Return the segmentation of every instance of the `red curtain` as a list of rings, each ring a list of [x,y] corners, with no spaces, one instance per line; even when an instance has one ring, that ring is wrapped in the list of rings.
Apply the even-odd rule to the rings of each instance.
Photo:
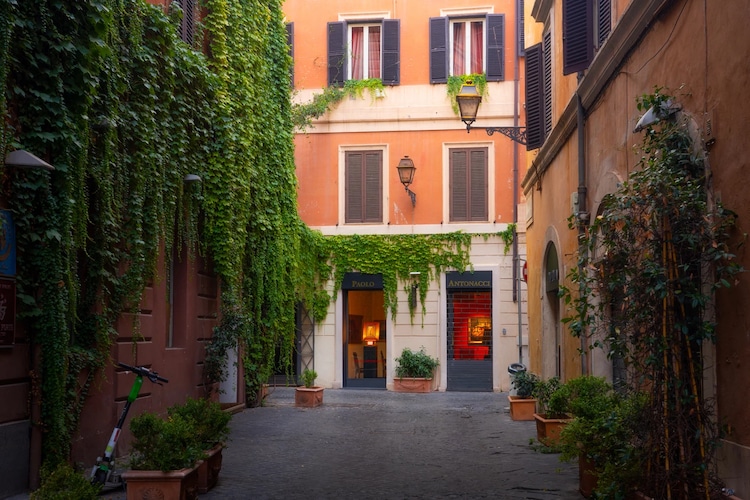
[[[452,75],[462,75],[466,73],[465,68],[465,23],[453,23],[453,64]]]
[[[484,54],[483,45],[484,36],[483,29],[483,22],[479,21],[471,22],[471,73],[483,73],[483,52]]]
[[[379,26],[370,26],[368,33],[368,78],[380,78],[381,76],[380,72],[381,34]]]
[[[351,66],[352,70],[351,79],[358,80],[363,79],[363,35],[364,27],[353,27],[351,36],[352,40],[351,48],[352,52],[351,57]]]

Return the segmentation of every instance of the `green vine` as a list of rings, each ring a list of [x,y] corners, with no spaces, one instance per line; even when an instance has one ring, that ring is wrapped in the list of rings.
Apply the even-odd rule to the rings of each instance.
[[[707,174],[702,152],[695,149],[685,120],[665,121],[645,128],[640,166],[618,190],[603,200],[601,215],[595,219],[582,239],[577,266],[570,271],[569,279],[575,286],[561,292],[571,312],[565,320],[574,336],[588,338],[592,346],[606,347],[609,356],[628,366],[628,384],[632,391],[645,391],[649,396],[645,421],[638,426],[641,431],[630,436],[630,446],[638,452],[627,458],[629,468],[641,471],[638,487],[649,496],[663,498],[686,491],[708,498],[720,495],[714,455],[718,434],[708,401],[701,388],[703,369],[701,351],[704,342],[715,342],[715,325],[710,313],[716,290],[730,286],[741,269],[727,244],[737,216],[719,204],[711,205],[708,198]],[[657,89],[655,93],[640,97],[637,108],[642,111],[674,99]],[[633,485],[624,483],[615,485],[622,491]],[[611,481],[628,481],[623,476]]]
[[[166,260],[192,258],[198,251],[210,257],[220,281],[226,322],[236,324],[236,338],[250,362],[249,377],[262,377],[274,360],[274,347],[280,344],[289,360],[294,334],[294,280],[300,224],[297,215],[286,38],[279,2],[208,0],[203,4],[209,14],[203,21],[210,59],[178,39],[179,8],[171,16],[141,0],[94,0],[21,2],[0,0],[0,58],[8,63],[0,73],[7,98],[3,147],[28,149],[55,166],[56,171],[5,170],[18,237],[18,310],[33,343],[41,348],[41,364],[34,378],[40,382],[44,464],[53,466],[67,459],[71,440],[97,370],[108,362],[118,316],[125,311],[136,312],[145,285],[158,279],[157,258],[164,248]],[[202,187],[183,183],[186,174],[198,174],[203,180]]]
[[[366,89],[373,101],[385,89],[380,78],[371,78],[371,79],[355,80],[348,80],[344,83],[343,87],[331,86],[324,88],[322,92],[314,94],[310,102],[294,104],[292,110],[292,121],[295,128],[300,131],[305,131],[308,127],[312,126],[312,121],[322,116],[331,110],[346,97],[357,98],[363,98]]]

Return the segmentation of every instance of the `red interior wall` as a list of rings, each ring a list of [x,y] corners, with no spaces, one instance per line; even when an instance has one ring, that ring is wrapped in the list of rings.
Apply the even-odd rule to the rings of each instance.
[[[490,346],[469,343],[469,319],[475,317],[491,317],[492,310],[491,291],[470,291],[468,292],[452,292],[453,316],[453,359],[482,359],[490,354]]]

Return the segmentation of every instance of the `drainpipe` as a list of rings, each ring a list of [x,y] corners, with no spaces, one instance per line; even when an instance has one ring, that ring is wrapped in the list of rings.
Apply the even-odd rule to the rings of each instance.
[[[520,268],[520,259],[518,245],[518,238],[517,227],[518,223],[519,183],[519,173],[518,164],[519,162],[518,143],[513,140],[513,220],[516,225],[512,246],[513,256],[513,271],[512,275],[513,279],[513,299],[517,304],[518,342],[518,362],[523,365],[522,318],[522,313],[520,277],[519,266]],[[516,46],[516,54],[514,58],[514,127],[519,127],[519,60],[518,49]],[[519,12],[519,2],[516,2],[515,9],[516,28],[518,25],[518,15],[522,16],[524,12]],[[515,39],[519,39],[518,32]]]
[[[576,92],[577,108],[577,126],[578,148],[578,201],[577,220],[578,230],[579,252],[586,252],[582,242],[585,235],[589,215],[586,211],[586,203],[587,189],[586,184],[585,141],[584,133],[585,127],[585,114],[581,99],[580,94]],[[580,337],[581,367],[581,374],[587,376],[588,372],[586,336],[584,331]],[[584,289],[583,283],[579,288],[579,293],[583,295]],[[579,273],[583,273],[582,265],[579,263]]]

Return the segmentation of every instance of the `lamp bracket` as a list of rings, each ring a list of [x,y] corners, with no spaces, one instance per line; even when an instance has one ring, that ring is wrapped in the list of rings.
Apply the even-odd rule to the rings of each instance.
[[[410,190],[406,185],[405,188],[405,189],[409,196],[410,196],[413,207],[415,207],[416,203],[416,194]]]
[[[492,136],[496,131],[516,142],[522,145],[527,145],[527,138],[526,127],[486,127],[485,130],[488,136]]]

